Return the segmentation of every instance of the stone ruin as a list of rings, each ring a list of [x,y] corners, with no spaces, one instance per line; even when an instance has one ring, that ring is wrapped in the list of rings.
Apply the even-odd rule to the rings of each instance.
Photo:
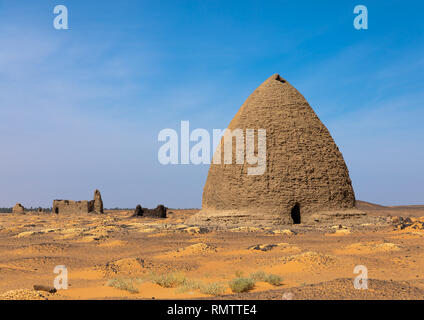
[[[25,213],[25,209],[20,203],[16,203],[16,204],[12,209],[12,213],[17,214],[23,214]]]
[[[166,218],[167,208],[163,205],[159,205],[154,209],[142,208],[141,205],[137,205],[137,206],[134,212],[134,217],[143,217],[162,218]]]
[[[94,193],[94,200],[72,201],[74,200],[54,200],[53,203],[52,212],[56,214],[71,214],[92,213],[90,212],[99,213],[104,213],[102,198],[99,190],[96,189]]]
[[[246,100],[229,125],[230,130],[240,129],[244,132],[248,129],[254,129],[256,138],[258,129],[266,129],[266,169],[263,175],[247,175],[248,165],[238,164],[233,160],[231,164],[211,164],[203,192],[202,210],[190,220],[197,224],[237,225],[274,225],[308,223],[336,218],[357,217],[365,214],[355,208],[355,196],[348,170],[342,155],[329,132],[302,95],[288,82],[279,75],[275,74],[262,83]],[[224,159],[222,147],[215,152],[221,151],[221,159]],[[236,151],[235,143],[232,143],[233,155]],[[259,150],[255,147],[255,153]]]
[[[93,208],[94,206],[94,211],[100,213],[104,213],[103,203],[101,195],[99,190],[96,189],[94,193],[94,200]]]

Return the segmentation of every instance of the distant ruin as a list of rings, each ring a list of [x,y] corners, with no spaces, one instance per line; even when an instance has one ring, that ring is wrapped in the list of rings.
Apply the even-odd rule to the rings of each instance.
[[[102,198],[99,190],[96,189],[94,193],[94,200],[84,200],[80,201],[66,200],[54,200],[53,203],[52,212],[56,214],[77,214],[94,212],[97,213],[104,213]]]
[[[19,214],[24,214],[25,212],[25,208],[19,203],[15,203],[17,204],[13,207],[12,212],[12,213]]]
[[[94,211],[100,213],[104,213],[102,198],[99,190],[96,189],[94,193]]]
[[[162,218],[166,218],[167,208],[163,205],[159,205],[154,209],[142,208],[141,205],[137,205],[133,216],[138,217],[143,217]]]

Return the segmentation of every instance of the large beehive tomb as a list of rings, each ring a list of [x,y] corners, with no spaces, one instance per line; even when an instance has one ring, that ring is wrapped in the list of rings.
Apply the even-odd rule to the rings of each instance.
[[[211,164],[203,192],[202,211],[193,218],[197,222],[235,224],[286,224],[318,221],[338,217],[354,216],[362,214],[355,207],[355,197],[348,170],[342,155],[329,132],[302,95],[291,85],[276,73],[262,83],[247,99],[228,126],[229,130],[266,129],[266,167],[262,175],[248,175],[248,165],[235,163],[227,164]],[[216,152],[223,152],[225,148],[219,148]],[[233,152],[236,147],[233,143]]]

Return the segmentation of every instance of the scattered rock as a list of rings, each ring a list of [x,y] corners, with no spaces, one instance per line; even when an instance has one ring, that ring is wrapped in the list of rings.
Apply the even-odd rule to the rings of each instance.
[[[410,217],[406,217],[408,218],[404,219],[404,223],[408,224],[412,224],[413,222]]]
[[[418,231],[420,232],[424,231],[424,217],[418,218],[419,219],[414,218],[410,218],[394,217],[392,220],[393,225],[396,231],[397,230],[401,230],[414,232]],[[399,219],[394,219],[397,218]]]
[[[335,231],[335,234],[341,234],[346,235],[351,233],[352,232],[348,229],[339,229]]]
[[[54,295],[46,292],[41,292],[33,290],[27,289],[18,289],[16,290],[11,290],[4,293],[0,295],[0,300],[48,300],[48,298],[53,296]]]
[[[248,248],[249,250],[253,250],[268,251],[273,249],[273,248],[277,246],[278,245],[272,244],[257,244],[259,245],[255,245]]]
[[[189,228],[189,226],[184,224],[178,224],[174,226],[175,230],[183,230],[187,228]]]
[[[187,227],[189,228],[182,229],[182,231],[192,235],[195,234],[204,234],[209,232],[210,231],[206,228],[202,227]]]
[[[341,225],[336,225],[331,227],[333,229],[348,229],[348,227]]]
[[[394,224],[396,224],[400,223],[403,219],[404,218],[396,216],[391,218],[391,222]]]
[[[262,231],[262,229],[261,228],[253,227],[241,226],[243,227],[238,227],[230,229],[229,230],[229,231],[236,232],[255,232]]]
[[[57,292],[56,288],[50,286],[40,285],[34,285],[33,287],[35,291],[44,291],[50,293],[55,293]]]
[[[335,230],[333,234],[343,235],[350,234],[351,232],[349,228],[345,226],[341,225],[335,225],[330,228]]]
[[[297,233],[289,229],[284,229],[282,230],[273,230],[272,233],[278,235],[296,235]]]
[[[14,236],[14,238],[19,238],[28,237],[34,235],[43,234],[43,232],[39,231],[24,231],[26,232],[22,232]]]

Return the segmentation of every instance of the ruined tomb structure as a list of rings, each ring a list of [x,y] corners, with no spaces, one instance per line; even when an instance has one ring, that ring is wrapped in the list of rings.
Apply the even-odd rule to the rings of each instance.
[[[140,217],[162,218],[166,218],[167,208],[163,205],[159,205],[154,209],[150,209],[141,207],[141,205],[137,205],[133,216]]]
[[[203,191],[202,210],[190,220],[197,224],[239,225],[274,225],[308,223],[337,218],[359,217],[365,214],[355,208],[355,196],[348,170],[342,155],[329,132],[302,95],[287,81],[279,75],[275,74],[262,83],[246,100],[228,126],[229,130],[241,129],[245,133],[247,129],[254,129],[256,138],[260,129],[266,129],[266,168],[264,173],[259,175],[248,175],[246,164],[238,164],[234,161],[230,164],[211,164]],[[235,139],[232,144],[233,156],[236,151]],[[221,159],[224,159],[224,148],[221,146]]]
[[[52,212],[56,214],[91,213],[89,212],[104,213],[102,198],[99,190],[95,190],[94,195],[94,200],[84,200],[80,201],[66,200],[54,200],[53,203]]]
[[[25,213],[25,209],[20,203],[16,203],[16,204],[12,209],[12,213],[20,214],[24,214]]]

